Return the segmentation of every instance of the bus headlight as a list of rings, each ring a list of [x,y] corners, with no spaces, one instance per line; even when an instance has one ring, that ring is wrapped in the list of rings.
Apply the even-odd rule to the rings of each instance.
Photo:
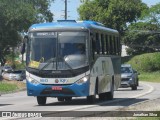
[[[27,80],[33,84],[38,84],[40,83],[36,80],[30,77],[27,77]]]
[[[86,83],[89,79],[89,76],[86,76],[80,79],[75,83],[80,84]]]

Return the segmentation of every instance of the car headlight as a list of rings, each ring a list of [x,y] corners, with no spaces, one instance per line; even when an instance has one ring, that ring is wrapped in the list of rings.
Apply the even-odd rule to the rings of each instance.
[[[82,78],[75,82],[78,84],[81,84],[85,83],[89,80],[89,76],[86,76]]]
[[[33,84],[38,84],[40,83],[36,80],[28,76],[27,75],[26,79]]]
[[[134,79],[132,78],[128,79],[131,81]]]

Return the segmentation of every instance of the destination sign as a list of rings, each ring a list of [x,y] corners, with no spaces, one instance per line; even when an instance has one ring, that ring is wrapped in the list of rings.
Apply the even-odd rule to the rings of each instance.
[[[55,32],[40,32],[35,34],[38,36],[55,36]]]
[[[52,37],[56,37],[56,32],[35,32],[37,33],[32,33],[31,37]],[[32,35],[33,35],[34,36],[32,36]]]

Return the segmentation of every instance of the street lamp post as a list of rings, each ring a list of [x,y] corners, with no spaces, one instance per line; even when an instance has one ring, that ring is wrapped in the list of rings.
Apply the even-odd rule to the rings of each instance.
[[[65,20],[67,20],[67,0],[65,0]]]

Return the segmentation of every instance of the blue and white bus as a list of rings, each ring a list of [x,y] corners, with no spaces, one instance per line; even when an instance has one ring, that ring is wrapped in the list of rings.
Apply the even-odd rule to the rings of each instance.
[[[97,94],[100,100],[109,100],[113,99],[114,91],[119,87],[120,83],[120,73],[121,59],[120,55],[121,53],[121,49],[119,35],[118,31],[106,27],[102,24],[94,21],[76,21],[62,20],[55,22],[51,23],[33,24],[29,29],[28,34],[25,38],[26,48],[26,76],[27,92],[28,96],[36,96],[38,104],[42,105],[46,104],[47,97],[56,97],[60,101],[68,101],[72,100],[72,97],[79,97],[86,96],[88,102],[93,103]]]

